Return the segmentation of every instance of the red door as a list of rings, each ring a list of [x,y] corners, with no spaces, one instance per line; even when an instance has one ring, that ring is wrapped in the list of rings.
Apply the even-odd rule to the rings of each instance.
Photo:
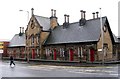
[[[32,49],[32,59],[35,59],[35,49]]]
[[[90,61],[93,62],[94,62],[94,50],[92,49],[90,49]]]
[[[74,50],[70,49],[70,56],[69,54],[70,58],[70,61],[73,61],[73,51]]]
[[[54,49],[54,60],[56,60],[57,56],[56,55],[57,51],[56,53],[56,49]]]

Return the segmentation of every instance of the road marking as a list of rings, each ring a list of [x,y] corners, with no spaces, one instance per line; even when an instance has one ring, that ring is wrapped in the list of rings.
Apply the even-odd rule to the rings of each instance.
[[[55,69],[61,70],[65,70],[66,72],[77,73],[91,74],[99,74],[97,73],[102,74],[114,75],[115,76],[119,74],[117,74],[112,73],[116,71],[112,71],[108,70],[110,71],[105,70],[107,71],[102,70],[98,70],[102,68],[100,68],[96,70],[95,67],[87,67],[89,68],[85,67],[79,67],[75,68],[77,67],[65,66],[59,66],[45,65],[32,65],[30,66],[15,66],[18,67],[23,68],[27,68],[40,71],[41,70],[47,71],[51,71]],[[105,69],[110,68],[110,69],[114,67],[105,67]],[[5,66],[7,65],[2,65]],[[82,70],[82,68],[83,68],[83,69]],[[90,68],[91,68],[91,69],[90,70]]]
[[[2,65],[4,64],[0,65],[0,67],[3,67],[7,65]]]
[[[100,74],[98,75],[103,75],[104,74],[105,75],[106,74],[106,77],[108,75],[109,76],[113,76],[117,77],[119,75],[117,73],[107,74],[105,73],[99,73]],[[89,74],[94,74],[92,75],[97,74],[98,74],[98,73],[94,73],[84,72],[79,72],[73,71],[69,71],[69,72],[73,73],[77,73],[80,74],[78,73]]]
[[[118,74],[109,74],[112,75],[118,76]]]
[[[76,69],[83,68],[113,68],[117,66],[102,66],[90,67],[80,67],[68,66],[58,66],[46,65],[32,65],[33,67],[38,66],[42,67],[46,67],[59,68],[76,68],[74,69],[78,68]]]
[[[116,76],[117,74],[114,74],[114,72],[116,72],[116,71],[111,71],[110,70],[108,71],[108,70],[95,69],[95,68],[91,68],[91,69],[90,68],[85,68],[85,67],[83,67],[84,69],[81,68],[76,68],[76,67],[68,67],[68,66],[66,67],[66,66],[51,66],[51,65],[33,65],[33,66],[28,66],[30,69],[34,69],[34,70],[45,70],[45,71],[52,71],[53,69],[59,69],[59,70],[62,70],[62,69],[68,72],[71,72],[72,73],[98,74],[98,73],[100,74],[103,75],[103,74],[112,75]],[[106,69],[108,68],[113,68],[113,67],[107,67]],[[73,69],[73,68],[75,68]],[[59,68],[60,68],[60,69]],[[69,69],[70,69],[70,70]],[[72,70],[71,70],[72,69]],[[75,70],[74,70],[75,69]]]
[[[83,70],[68,70],[68,72],[72,72],[79,73],[83,72],[86,73],[103,73],[107,74],[118,73],[115,71],[109,71],[97,70],[93,70],[91,69],[87,70],[81,69]]]

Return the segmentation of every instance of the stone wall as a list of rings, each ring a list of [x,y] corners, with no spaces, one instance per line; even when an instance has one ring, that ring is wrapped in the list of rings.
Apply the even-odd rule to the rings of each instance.
[[[103,40],[104,42],[103,43],[108,45],[108,49],[106,51],[108,52],[104,55],[103,54],[101,50],[102,50],[102,39],[101,34],[99,40],[97,44],[98,57],[100,61],[101,60],[103,59],[103,55],[106,61],[107,60],[111,60],[112,58],[113,47],[111,37],[109,32],[107,28],[106,32],[103,31]]]

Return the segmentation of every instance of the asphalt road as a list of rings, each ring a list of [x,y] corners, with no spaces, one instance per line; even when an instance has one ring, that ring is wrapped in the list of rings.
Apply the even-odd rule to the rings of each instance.
[[[43,78],[42,77],[46,78],[45,77],[49,78],[47,77],[60,77],[68,79],[66,78],[68,77],[77,79],[78,76],[78,78],[81,77],[80,79],[82,79],[84,76],[84,79],[85,79],[86,76],[86,79],[90,78],[88,79],[94,79],[91,77],[96,77],[98,79],[100,78],[101,79],[102,76],[103,78],[104,79],[106,78],[107,79],[109,78],[106,77],[109,77],[112,79],[112,78],[115,79],[114,77],[118,77],[119,70],[119,66],[117,65],[108,66],[104,66],[88,67],[81,67],[65,66],[61,66],[45,65],[40,65],[36,64],[38,65],[31,63],[33,64],[29,64],[25,62],[21,62],[15,61],[16,65],[15,67],[11,68],[9,65],[9,61],[0,61],[0,77],[2,77],[2,79],[5,79],[6,76],[6,79],[9,78],[15,79],[12,77],[29,77],[29,79],[33,77],[39,78],[39,77]]]

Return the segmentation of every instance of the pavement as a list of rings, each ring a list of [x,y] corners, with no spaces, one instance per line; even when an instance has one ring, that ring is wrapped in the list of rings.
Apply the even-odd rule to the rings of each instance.
[[[32,60],[28,62],[24,60],[16,60],[14,61],[22,64],[28,64],[41,65],[48,65],[61,66],[69,66],[82,67],[98,67],[111,66],[115,66],[119,64],[120,63],[116,63],[114,60],[112,63],[108,62],[103,64],[98,62],[93,62],[95,63],[86,62],[88,63],[84,62],[80,63],[81,62],[74,62],[60,61],[53,61],[49,60],[51,61],[44,60],[38,61]],[[9,60],[3,60],[1,61],[5,61],[9,62]]]
[[[47,64],[43,64],[36,62],[32,62],[28,63],[24,61],[15,61],[16,65],[14,68],[10,68],[9,65],[9,61],[7,60],[3,60],[1,65],[0,66],[2,69],[2,73],[3,79],[28,79],[26,78],[33,79],[37,79],[35,78],[42,79],[40,78],[45,79],[51,78],[54,79],[55,78],[59,79],[57,78],[65,79],[69,78],[70,79],[70,78],[75,79],[73,78],[78,79],[76,78],[83,79],[117,79],[119,72],[118,73],[119,67],[120,66],[112,65],[106,66],[95,64],[97,66],[70,66],[64,65],[66,66],[58,65],[53,65],[49,64],[45,63]],[[93,78],[94,77],[96,78]]]
[[[120,64],[120,61],[117,60],[111,60],[111,61],[104,61],[104,63],[102,61],[94,61],[94,62],[90,62],[90,61],[69,61],[70,60],[60,61],[60,60],[30,59],[30,61],[33,61],[33,62],[53,62],[54,63]],[[19,60],[19,59],[16,59],[16,60]],[[20,60],[21,60],[21,59]]]

